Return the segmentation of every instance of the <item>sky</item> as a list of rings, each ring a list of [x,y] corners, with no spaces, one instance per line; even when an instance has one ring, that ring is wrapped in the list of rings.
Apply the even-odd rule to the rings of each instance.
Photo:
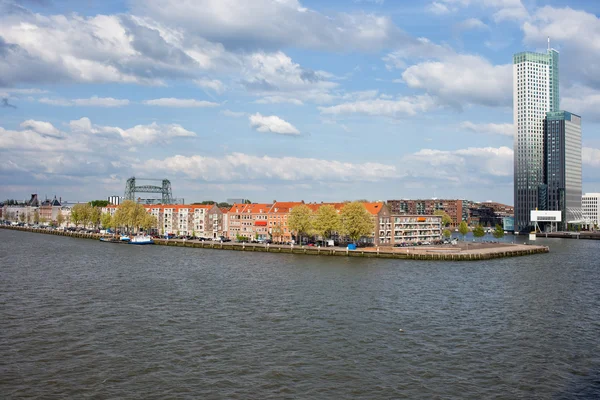
[[[0,198],[28,199],[31,193],[78,202],[123,194],[127,177],[170,179],[174,196],[190,202],[243,197],[258,202],[301,200],[307,201],[380,200],[408,198],[457,198],[513,204],[512,54],[521,51],[545,51],[549,35],[552,47],[560,51],[560,108],[582,116],[583,192],[600,192],[600,1],[473,0],[333,0],[329,1],[301,0],[0,0]]]

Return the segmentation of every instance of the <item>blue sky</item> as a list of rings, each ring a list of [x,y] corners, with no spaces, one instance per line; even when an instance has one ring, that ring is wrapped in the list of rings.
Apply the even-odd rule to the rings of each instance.
[[[0,0],[0,198],[26,198],[31,193],[81,201],[122,194],[127,177],[170,178],[175,196],[191,201],[243,197],[258,201],[286,200],[327,201],[365,198],[374,200],[441,197],[512,203],[512,53],[525,50],[545,50],[547,35],[560,53],[561,107],[583,117],[583,147],[584,192],[600,190],[600,2],[579,1],[475,0],[404,1],[372,0],[303,1],[295,0],[158,0],[150,1]]]

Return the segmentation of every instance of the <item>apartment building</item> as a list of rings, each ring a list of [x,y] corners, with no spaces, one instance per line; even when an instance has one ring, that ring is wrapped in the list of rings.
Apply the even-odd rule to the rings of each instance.
[[[268,212],[272,205],[270,204],[247,204],[235,203],[229,210],[227,214],[228,232],[228,237],[234,239],[240,235],[249,239],[269,239],[268,220]]]
[[[467,221],[468,217],[468,211],[469,203],[463,200],[437,199],[419,199],[417,200],[388,200],[387,204],[392,215],[433,215],[435,211],[441,210],[446,212],[452,220],[451,226],[455,227],[459,225],[463,220]]]
[[[391,244],[400,244],[404,243],[409,244],[420,242],[430,242],[437,241],[442,239],[442,217],[431,215],[392,215],[391,217],[393,232]]]
[[[273,241],[279,243],[286,243],[291,241],[293,232],[290,231],[288,224],[288,218],[292,209],[305,203],[303,201],[297,202],[283,202],[273,201],[273,205],[270,207],[267,220],[269,233]]]
[[[157,228],[159,234],[163,235],[167,234],[186,235],[209,238],[218,238],[224,234],[223,225],[223,213],[221,209],[215,205],[158,205],[143,205],[147,212],[155,217],[158,221]],[[118,206],[114,205],[109,205],[101,210],[104,213],[110,213],[113,217],[117,210]]]

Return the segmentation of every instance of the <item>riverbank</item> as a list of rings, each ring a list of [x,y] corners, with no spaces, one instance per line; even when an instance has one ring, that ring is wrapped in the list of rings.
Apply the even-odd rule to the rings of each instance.
[[[365,257],[395,259],[454,261],[478,261],[498,258],[513,257],[550,253],[547,246],[497,243],[461,243],[456,246],[435,246],[408,248],[383,247],[361,248],[354,250],[350,250],[343,248],[322,248],[307,246],[273,245],[240,243],[203,242],[203,241],[171,239],[154,239],[156,245],[199,248],[236,251],[251,251],[290,254],[355,257]],[[77,238],[98,240],[106,235],[87,233],[69,232],[21,227],[0,226],[3,229],[15,230]]]

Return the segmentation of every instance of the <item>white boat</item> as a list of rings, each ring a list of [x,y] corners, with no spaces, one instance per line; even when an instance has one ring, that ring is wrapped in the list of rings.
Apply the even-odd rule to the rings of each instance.
[[[129,241],[129,244],[138,245],[143,245],[154,244],[154,242],[150,236],[144,235],[138,235],[134,237]]]
[[[126,235],[121,235],[120,238],[121,241],[129,242],[130,241],[130,237]]]

